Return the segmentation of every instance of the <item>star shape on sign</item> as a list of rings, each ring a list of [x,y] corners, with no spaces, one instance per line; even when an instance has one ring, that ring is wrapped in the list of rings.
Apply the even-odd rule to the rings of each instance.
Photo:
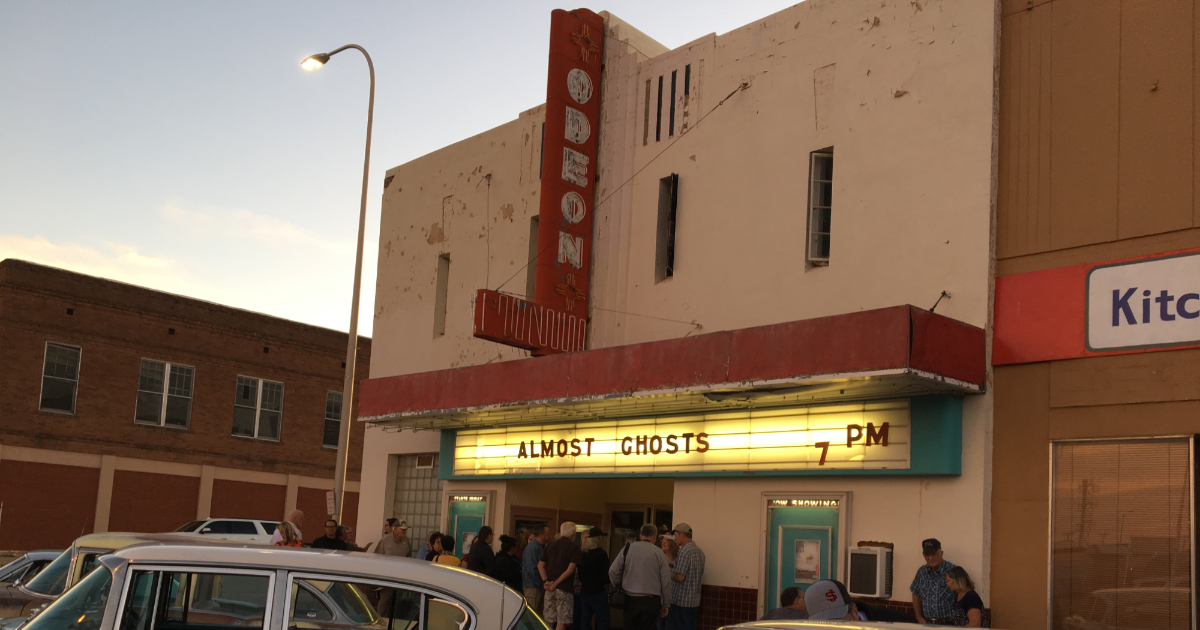
[[[564,297],[565,305],[565,310],[569,313],[573,312],[574,305],[577,300],[586,300],[586,293],[580,290],[576,286],[574,274],[568,274],[567,278],[565,283],[557,285],[556,292]]]
[[[598,44],[591,39],[589,27],[587,24],[580,24],[580,31],[571,33],[571,39],[574,44],[579,46],[580,50],[581,59],[585,62],[589,61],[590,54],[600,52],[600,48]]]

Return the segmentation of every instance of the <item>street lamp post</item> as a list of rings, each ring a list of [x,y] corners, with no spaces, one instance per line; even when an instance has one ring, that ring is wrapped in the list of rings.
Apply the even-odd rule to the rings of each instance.
[[[375,77],[371,57],[361,46],[350,44],[336,49],[328,53],[315,54],[305,59],[301,65],[307,70],[314,70],[324,65],[333,55],[351,48],[361,51],[366,60],[370,76],[370,85],[364,163],[357,240],[357,248],[345,369],[334,482],[334,518],[341,524],[344,502],[350,433],[350,416],[353,408],[358,329],[358,319],[363,256],[365,224],[373,117],[373,106],[375,90]]]

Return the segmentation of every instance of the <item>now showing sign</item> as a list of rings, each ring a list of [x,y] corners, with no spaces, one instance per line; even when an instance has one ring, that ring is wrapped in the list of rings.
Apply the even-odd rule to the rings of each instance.
[[[1086,344],[1088,350],[1093,352],[1192,345],[1200,344],[1200,253],[1141,261],[1134,261],[1096,267],[1087,274]]]

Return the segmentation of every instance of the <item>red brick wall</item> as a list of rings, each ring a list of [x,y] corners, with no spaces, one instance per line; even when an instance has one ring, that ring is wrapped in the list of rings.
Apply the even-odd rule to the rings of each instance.
[[[704,584],[701,588],[701,602],[698,614],[698,630],[714,630],[723,626],[757,619],[758,589],[717,586]]]
[[[307,542],[311,542],[316,537],[323,534],[323,523],[328,517],[326,497],[326,490],[312,488],[300,487],[297,494],[297,508],[304,512],[306,525],[304,534]],[[359,539],[356,524],[358,508],[358,492],[346,492],[343,509],[344,518],[342,524],[347,525],[354,529],[355,537],[358,544],[365,546],[363,542]],[[368,533],[367,539],[371,539],[372,534]]]
[[[283,518],[287,491],[286,486],[216,479],[213,483],[211,510],[211,516],[215,518],[249,518],[279,520]],[[306,537],[311,526],[310,519],[306,519],[304,533]]]
[[[0,444],[13,445],[333,478],[335,451],[322,447],[326,391],[342,390],[346,334],[8,259],[0,263],[0,383]],[[133,424],[139,369],[142,357],[195,367],[191,428],[185,430]],[[238,374],[284,382],[282,436],[278,442],[231,436],[235,382]],[[42,364],[47,340],[82,347],[76,412],[72,415],[38,411]],[[364,426],[354,421],[347,478],[357,481],[360,468]],[[361,339],[357,375],[361,380],[368,376],[370,341]]]
[[[61,549],[68,547],[78,536],[93,532],[96,498],[99,482],[99,469],[6,460],[0,460],[0,500],[4,507],[0,522],[0,547],[12,550],[26,550],[42,548]]]
[[[199,491],[200,478],[195,477],[115,470],[108,530],[115,532],[169,532],[188,522],[195,520]]]

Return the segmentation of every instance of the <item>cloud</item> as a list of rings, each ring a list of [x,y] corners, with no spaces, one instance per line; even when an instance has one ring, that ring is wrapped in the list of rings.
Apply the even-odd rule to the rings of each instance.
[[[129,242],[100,242],[92,245],[75,242],[53,242],[45,238],[0,233],[0,259],[15,258],[338,330],[346,330],[356,243],[347,239],[337,239],[286,221],[240,209],[205,208],[194,211],[176,203],[160,207],[157,214],[171,227],[170,256],[147,255],[139,242],[161,250],[163,243],[155,240],[154,230],[129,230],[121,237]],[[378,243],[369,236],[365,244],[359,329],[361,334],[371,334]]]
[[[186,209],[176,204],[166,204],[158,209],[159,215],[171,222],[194,231],[199,235],[232,240],[247,240],[270,246],[285,248],[299,247],[323,251],[333,255],[354,255],[354,244],[347,241],[336,240],[317,232],[280,219],[242,209],[229,209],[214,207],[206,207],[199,210]]]
[[[102,249],[71,243],[53,243],[43,237],[29,237],[0,233],[0,259],[14,258],[82,273],[175,293],[184,293],[201,290],[195,279],[188,276],[174,259],[142,255],[134,246],[117,243],[105,243]]]

